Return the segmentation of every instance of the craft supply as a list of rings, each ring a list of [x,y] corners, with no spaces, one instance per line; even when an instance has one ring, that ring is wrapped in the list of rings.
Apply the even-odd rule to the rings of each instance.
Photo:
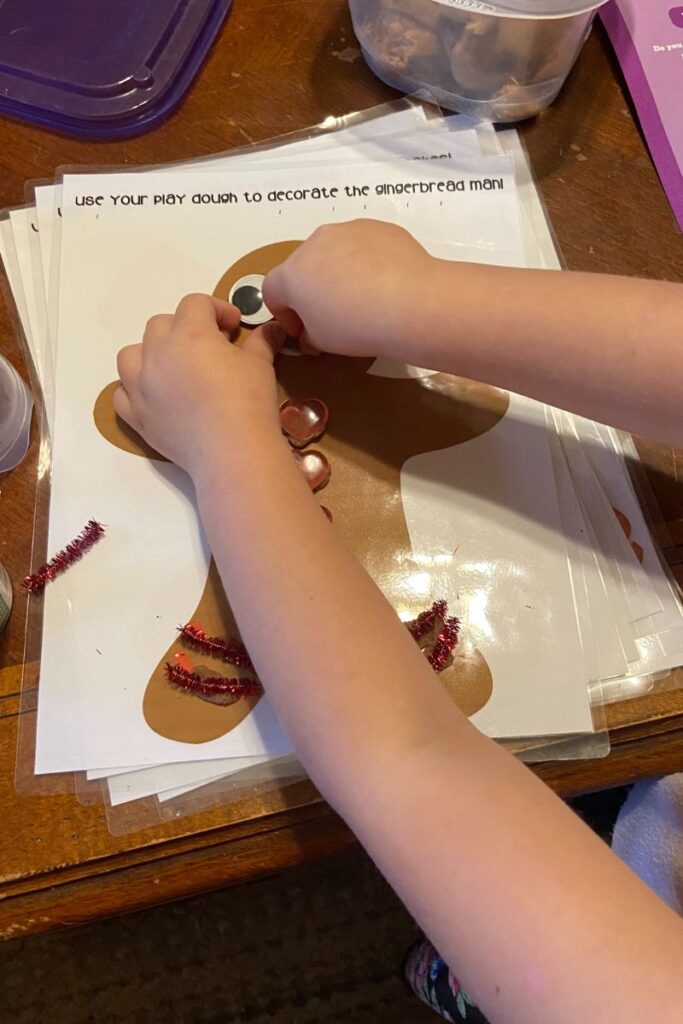
[[[16,370],[4,357],[0,356],[0,472],[11,470],[19,464],[25,456],[28,448],[33,400],[31,393]]]
[[[602,20],[608,32],[629,87],[654,162],[678,222],[683,230],[683,117],[681,113],[680,97],[683,86],[683,5],[666,0],[613,0],[601,10]]]
[[[443,671],[458,641],[459,621],[456,617],[449,617],[447,601],[439,600],[413,620],[406,623],[406,627],[427,658],[429,663],[437,674]],[[174,663],[166,662],[165,669],[167,679],[182,689],[204,698],[253,696],[262,693],[262,686],[257,678],[229,678],[196,672],[184,652],[175,655]],[[244,645],[238,641],[230,641],[218,636],[210,636],[197,623],[189,623],[179,628],[179,636],[184,643],[198,652],[226,663],[241,667],[255,673],[253,664]]]
[[[206,699],[211,698],[253,696],[259,695],[264,691],[258,680],[249,678],[243,679],[218,676],[202,675],[177,664],[166,663],[166,673],[170,682],[182,689],[195,694]]]
[[[303,452],[292,448],[292,454],[297,464],[303,473],[312,491],[316,492],[324,488],[329,482],[331,475],[331,466],[323,453],[313,449]]]
[[[7,623],[11,611],[13,596],[11,582],[8,574],[5,568],[0,563],[0,631],[1,633]]]
[[[447,665],[454,649],[458,642],[460,623],[457,617],[448,616],[448,606],[446,600],[439,600],[434,603],[431,608],[422,613],[414,620],[405,624],[411,635],[425,653],[430,664],[436,673],[442,672]]]
[[[199,626],[193,623],[188,623],[179,629],[180,638],[189,646],[200,652],[219,659],[226,663],[254,671],[252,662],[244,645],[235,641],[228,641],[220,637],[210,636]]]
[[[467,114],[501,122],[530,118],[552,103],[564,83],[586,39],[596,10],[606,0],[498,0],[484,3],[477,0],[349,0],[354,27],[368,65],[385,83]]]
[[[228,300],[240,310],[241,316],[241,321],[244,326],[257,326],[271,320],[272,316],[263,298],[262,289],[264,275],[252,274],[243,277],[237,281],[229,291]]]
[[[320,439],[325,431],[329,418],[329,411],[325,403],[318,399],[310,399],[303,401],[289,399],[282,403],[279,410],[280,423],[283,431],[292,445],[297,448],[304,448],[309,444]]]
[[[78,536],[40,568],[37,572],[26,577],[23,582],[23,586],[31,593],[37,593],[43,590],[47,583],[60,575],[83,556],[104,534],[104,527],[94,520],[90,520]]]

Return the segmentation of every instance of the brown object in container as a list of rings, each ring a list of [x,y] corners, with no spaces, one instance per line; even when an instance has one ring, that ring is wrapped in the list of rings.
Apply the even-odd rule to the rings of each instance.
[[[449,55],[454,82],[469,93],[475,93],[485,98],[494,95],[507,85],[520,86],[529,75],[529,61],[539,34],[539,25],[537,21],[511,18],[473,17]]]
[[[556,20],[552,20],[541,23],[538,30],[542,33],[540,50],[543,56],[537,62],[533,70],[533,82],[551,81],[555,79],[564,79],[567,73],[567,68],[572,62],[574,53],[580,49],[581,42],[587,31],[585,24],[577,19],[572,27],[571,34],[567,30],[567,26]]]
[[[371,45],[376,51],[380,60],[391,69],[416,75],[422,66],[433,74],[434,66],[443,62],[443,53],[439,39],[434,33],[403,14],[397,12],[384,14],[366,25],[367,36]]]
[[[497,93],[510,79],[514,65],[510,55],[496,53],[490,32],[478,34],[467,28],[450,51],[449,59],[452,77],[456,87],[472,98],[489,98]]]
[[[383,7],[384,11],[391,11],[404,16],[421,26],[438,34],[444,22],[452,12],[431,0],[385,0]]]
[[[379,77],[394,87],[433,99],[438,103],[466,114],[502,121],[513,121],[533,116],[551,103],[559,91],[578,53],[596,13],[590,10],[563,17],[517,17],[485,12],[455,9],[435,0],[350,0],[355,29],[369,65]]]

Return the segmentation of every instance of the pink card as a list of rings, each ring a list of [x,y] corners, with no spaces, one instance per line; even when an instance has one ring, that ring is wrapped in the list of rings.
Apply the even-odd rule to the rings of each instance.
[[[679,225],[683,228],[683,118],[680,101],[683,84],[683,5],[667,0],[612,0],[601,10],[601,16],[611,39],[632,95],[651,154]]]

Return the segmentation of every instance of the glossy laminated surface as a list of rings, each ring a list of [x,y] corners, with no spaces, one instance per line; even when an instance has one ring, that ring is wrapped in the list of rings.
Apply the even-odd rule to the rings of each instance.
[[[233,0],[159,0],[143,3],[132,0],[64,0],[56,5],[52,0],[1,0],[0,5],[0,112],[75,134],[105,137],[129,134],[151,127],[173,110],[195,76]]]

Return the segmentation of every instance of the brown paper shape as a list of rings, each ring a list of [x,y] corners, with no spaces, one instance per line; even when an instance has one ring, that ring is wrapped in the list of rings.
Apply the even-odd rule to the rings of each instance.
[[[315,397],[327,404],[331,416],[325,434],[316,444],[332,464],[332,478],[322,494],[332,514],[334,526],[404,620],[415,618],[438,594],[426,601],[411,589],[411,575],[425,572],[410,543],[400,491],[400,471],[410,457],[456,445],[480,436],[501,420],[508,408],[508,395],[491,387],[443,374],[401,380],[367,373],[374,360],[322,355],[311,359],[280,354],[275,361],[281,400]],[[164,676],[164,664],[185,648],[176,639],[162,657],[147,686],[142,709],[148,726],[161,735],[181,742],[202,743],[223,736],[244,719],[260,698],[251,696],[224,708],[175,689]],[[488,702],[494,686],[487,662],[463,631],[451,665],[438,676],[463,713],[471,716]],[[192,619],[209,633],[235,639],[239,633],[212,559],[206,586]],[[227,300],[232,285],[247,274],[265,274],[289,256],[300,242],[292,241],[265,246],[242,257],[222,277],[212,294]],[[126,452],[160,458],[108,409],[116,384],[102,391],[95,406],[95,423],[105,438]],[[194,666],[207,660],[190,653]],[[250,329],[242,328],[237,345]],[[231,668],[229,674],[245,674]]]

